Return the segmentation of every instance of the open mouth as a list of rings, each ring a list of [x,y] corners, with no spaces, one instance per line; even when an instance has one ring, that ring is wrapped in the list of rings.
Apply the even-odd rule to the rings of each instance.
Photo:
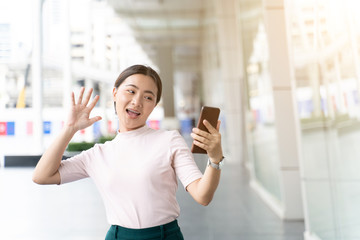
[[[126,111],[130,116],[135,117],[139,116],[140,114],[141,113],[131,109],[126,109]]]

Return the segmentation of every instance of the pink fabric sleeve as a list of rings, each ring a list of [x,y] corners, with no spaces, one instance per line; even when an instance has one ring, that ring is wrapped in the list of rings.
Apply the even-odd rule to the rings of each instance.
[[[198,179],[203,177],[203,175],[199,169],[195,162],[192,154],[190,150],[182,136],[177,131],[173,131],[173,133],[170,145],[171,151],[173,157],[172,162],[173,160],[173,165],[177,176],[180,180],[185,189],[189,184]]]
[[[86,169],[86,160],[91,150],[86,150],[88,151],[84,151],[79,154],[65,160],[62,160],[59,169],[61,180],[60,184],[62,184],[79,180],[85,178],[89,177],[89,176]]]

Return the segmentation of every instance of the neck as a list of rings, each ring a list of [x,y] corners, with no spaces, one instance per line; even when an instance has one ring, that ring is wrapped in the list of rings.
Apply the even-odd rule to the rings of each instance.
[[[136,130],[145,126],[145,124],[134,128],[121,127],[120,125],[118,132],[126,132]]]

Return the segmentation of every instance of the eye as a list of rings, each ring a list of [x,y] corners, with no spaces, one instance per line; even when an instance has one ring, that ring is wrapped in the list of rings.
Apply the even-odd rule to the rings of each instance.
[[[150,96],[145,96],[145,99],[151,101],[154,99]]]
[[[128,89],[127,91],[132,94],[136,93],[135,92],[134,90]]]

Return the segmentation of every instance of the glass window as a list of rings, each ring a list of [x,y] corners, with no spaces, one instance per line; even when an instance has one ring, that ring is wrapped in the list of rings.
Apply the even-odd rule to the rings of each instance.
[[[269,59],[267,39],[264,23],[262,8],[262,1],[240,1],[240,5],[241,12],[239,20],[241,24],[242,28],[243,55],[247,88],[244,92],[247,96],[247,139],[249,158],[250,163],[252,167],[254,180],[259,184],[277,201],[281,202],[281,195],[279,177],[279,160],[275,124],[273,94],[269,70]]]
[[[323,240],[347,240],[359,238],[360,209],[359,205],[360,193],[360,177],[359,173],[360,165],[360,149],[358,145],[360,138],[360,123],[359,86],[360,82],[359,59],[360,27],[359,15],[360,5],[358,1],[333,1],[329,0],[309,1],[297,0],[288,2],[288,29],[296,82],[296,92],[302,135],[302,162],[303,181],[305,188],[305,196],[307,209],[305,209],[310,233]]]

